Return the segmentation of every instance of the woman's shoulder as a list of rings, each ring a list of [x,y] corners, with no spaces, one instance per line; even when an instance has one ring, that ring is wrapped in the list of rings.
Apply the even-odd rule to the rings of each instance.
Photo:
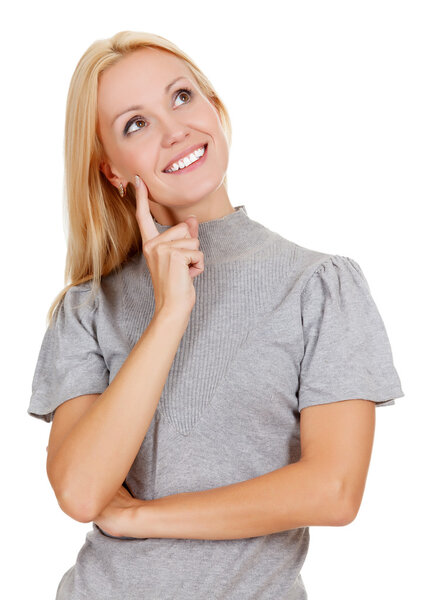
[[[330,277],[336,274],[352,272],[356,273],[363,277],[363,272],[357,261],[350,257],[334,252],[319,250],[302,245],[284,237],[278,234],[275,234],[279,254],[286,263],[289,274],[300,288],[305,288],[307,284],[314,276],[322,278]]]
[[[275,244],[280,255],[288,259],[289,265],[292,269],[300,271],[311,270],[332,257],[338,255],[327,252],[321,251],[300,245],[292,240],[284,237],[276,232],[272,232]]]

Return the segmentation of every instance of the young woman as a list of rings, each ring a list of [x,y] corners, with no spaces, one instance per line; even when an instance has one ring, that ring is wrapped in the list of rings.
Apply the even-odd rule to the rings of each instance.
[[[249,218],[244,204],[233,207],[228,196],[226,175],[231,137],[230,119],[221,99],[197,65],[172,43],[156,35],[126,31],[93,43],[80,60],[71,80],[66,112],[65,155],[69,226],[66,278],[70,282],[53,303],[37,363],[28,414],[52,423],[46,470],[61,509],[77,521],[93,524],[74,564],[59,582],[57,600],[126,598],[130,600],[260,598],[306,599],[307,595],[300,572],[308,550],[310,526],[340,526],[352,522],[360,507],[372,450],[376,406],[388,406],[404,395],[393,362],[388,335],[360,266],[351,258],[304,248]]]

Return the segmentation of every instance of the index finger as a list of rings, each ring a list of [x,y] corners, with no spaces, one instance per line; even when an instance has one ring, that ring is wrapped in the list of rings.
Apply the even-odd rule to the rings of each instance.
[[[148,199],[148,191],[145,184],[138,175],[135,175],[136,205],[136,216],[141,233],[143,243],[159,235],[159,234],[150,211]]]

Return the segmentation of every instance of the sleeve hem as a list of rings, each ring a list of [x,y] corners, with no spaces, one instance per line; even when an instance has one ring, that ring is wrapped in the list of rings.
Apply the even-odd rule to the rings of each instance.
[[[342,400],[340,397],[330,396],[322,397],[316,402],[305,400],[298,402],[298,408],[299,412],[306,407],[332,403],[354,399],[360,399],[372,401],[376,404],[376,407],[394,405],[395,403],[394,399],[405,397],[404,392],[399,388],[394,388],[391,392],[381,393],[362,394],[356,392],[352,394],[343,394],[344,398]]]
[[[41,419],[47,422],[52,422],[56,408],[65,402],[76,397],[89,394],[101,394],[108,388],[98,386],[100,387],[86,388],[85,391],[78,391],[68,394],[66,398],[62,398],[53,404],[50,404],[46,406],[41,406],[44,402],[44,396],[33,395],[34,399],[27,410],[28,415]]]

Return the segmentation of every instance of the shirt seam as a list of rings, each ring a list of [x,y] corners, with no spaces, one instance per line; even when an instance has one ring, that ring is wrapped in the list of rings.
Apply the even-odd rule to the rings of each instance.
[[[312,279],[316,273],[324,264],[337,257],[344,259],[350,260],[349,257],[337,254],[331,254],[330,256],[323,258],[320,262],[315,268],[307,280],[302,289],[300,293],[300,297],[302,298],[302,296],[306,290]]]

